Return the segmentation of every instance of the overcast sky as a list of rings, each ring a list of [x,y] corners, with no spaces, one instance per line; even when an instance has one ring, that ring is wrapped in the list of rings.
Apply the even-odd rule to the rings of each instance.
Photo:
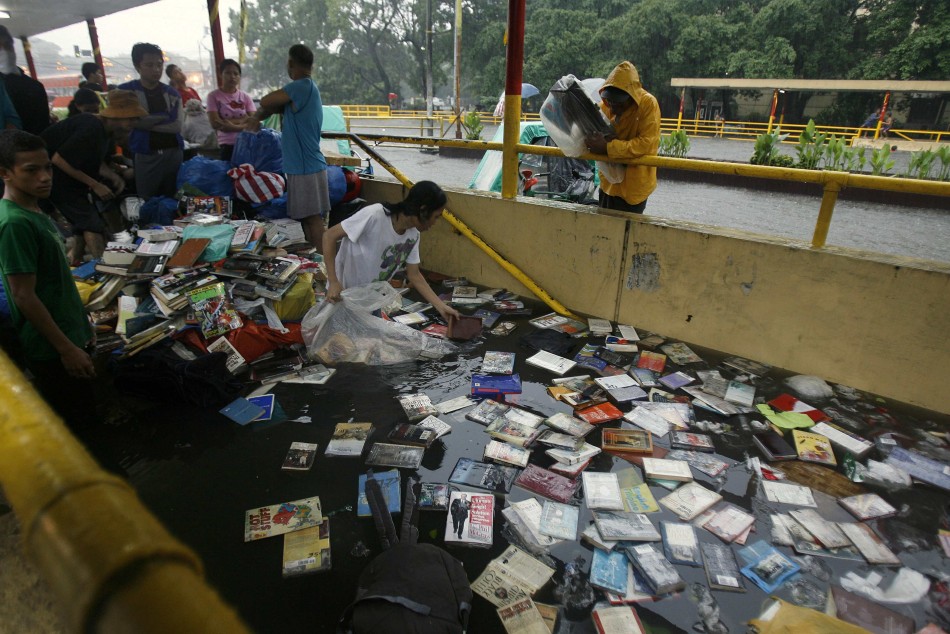
[[[134,43],[143,41],[158,44],[172,59],[177,54],[196,59],[207,59],[212,43],[205,30],[209,25],[206,0],[160,0],[154,3],[97,19],[96,24],[103,54],[120,62],[128,63],[131,48]],[[75,44],[82,49],[91,49],[87,26],[82,23],[35,36],[35,38],[52,42],[60,46],[65,55],[72,57]],[[220,0],[221,24],[225,56],[237,58],[236,42],[228,41],[227,29],[229,24],[228,13],[230,9],[237,11],[240,5],[240,0]]]

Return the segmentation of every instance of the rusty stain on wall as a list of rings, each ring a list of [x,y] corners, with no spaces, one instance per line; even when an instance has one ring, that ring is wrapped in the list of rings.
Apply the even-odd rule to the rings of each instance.
[[[646,292],[654,292],[660,288],[660,265],[656,252],[651,253],[637,253],[632,256],[631,264],[626,281],[626,288],[629,290],[637,289]]]

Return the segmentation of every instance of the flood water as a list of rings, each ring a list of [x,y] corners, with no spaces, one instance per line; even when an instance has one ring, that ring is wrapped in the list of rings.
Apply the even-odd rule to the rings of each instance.
[[[817,185],[814,196],[782,193],[715,185],[664,180],[661,171],[657,190],[649,198],[645,214],[738,229],[810,242],[819,210],[821,197]],[[950,263],[950,199],[940,208],[925,208],[838,199],[826,244]],[[413,181],[425,179],[435,180],[444,186],[466,188],[478,165],[478,158],[452,158],[423,153],[417,148],[381,146],[376,149]],[[752,151],[752,143],[714,139],[694,139],[688,158],[705,158],[747,162]],[[895,173],[902,173],[911,154],[905,152],[895,152]],[[391,178],[383,168],[375,167],[378,178]],[[791,149],[783,145],[782,152],[789,155]]]
[[[394,426],[407,420],[395,396],[424,391],[434,403],[470,393],[471,379],[486,350],[514,351],[524,393],[508,397],[510,403],[544,416],[572,410],[544,392],[555,375],[524,363],[529,353],[519,341],[534,328],[519,316],[516,330],[503,338],[484,333],[441,360],[378,367],[344,364],[325,386],[277,385],[272,392],[285,415],[281,421],[238,426],[212,410],[176,404],[123,403],[137,412],[132,418],[104,427],[86,441],[103,464],[128,478],[150,510],[203,560],[208,581],[256,632],[333,632],[338,616],[353,597],[360,571],[380,549],[371,518],[356,518],[357,476],[365,470],[363,460],[322,455],[337,422],[372,422],[376,428],[366,447],[383,440]],[[243,543],[244,513],[247,509],[318,495],[330,523],[333,571],[296,578],[281,579],[283,538],[277,537]],[[897,518],[881,521],[883,533],[900,535],[890,543],[903,562],[926,574],[946,580],[950,566],[935,539],[948,497],[946,492],[917,484],[897,492],[865,485],[901,510]],[[743,460],[747,454],[758,455],[751,441],[751,418],[724,418],[695,407],[696,419],[724,425],[713,438],[719,455],[738,462],[716,479],[693,470],[696,480],[757,517],[749,543],[770,539],[770,514],[796,508],[767,502]],[[862,395],[858,400],[813,401],[814,407],[836,406],[863,437],[871,438],[898,429],[897,441],[948,462],[948,444],[926,431],[950,432],[950,418]],[[441,416],[454,430],[427,450],[418,475],[423,482],[446,482],[459,457],[480,459],[488,438],[483,426],[464,418],[469,409]],[[690,584],[706,584],[703,568],[675,567],[690,586],[682,593],[635,605],[641,620],[656,632],[694,631],[699,617]],[[800,573],[775,593],[784,599],[823,592],[847,570],[869,571],[863,562],[813,558],[813,574]],[[712,592],[728,632],[745,632],[745,621],[756,616],[767,595],[745,579],[746,593]],[[508,546],[503,536],[505,496],[496,495],[494,545],[488,550],[448,547],[464,564],[471,582]],[[554,591],[568,562],[579,561],[581,570],[589,571],[593,550],[574,540],[555,547],[546,559],[559,572],[533,597],[539,602],[558,604]],[[288,446],[295,441],[317,443],[321,450],[311,471],[299,473],[280,471]],[[932,620],[950,618],[936,594],[910,606],[889,606],[914,618],[918,628]],[[594,632],[587,603],[561,610],[558,634]],[[493,606],[476,595],[469,632],[480,633],[504,632]],[[420,512],[420,541],[443,545],[446,512]],[[816,490],[817,510],[828,520],[855,521],[831,496]],[[828,467],[811,465],[804,483],[822,489],[844,475]],[[780,370],[756,381],[757,401],[784,392]],[[705,362],[680,368],[668,362],[666,371],[717,368],[723,355],[692,345]],[[587,469],[614,472],[631,464],[618,457],[601,453]],[[677,518],[663,507],[649,516],[654,525]],[[592,515],[578,495],[581,531],[588,526]],[[546,467],[553,461],[537,448],[530,462]],[[516,486],[506,501],[517,501],[530,495]],[[871,567],[889,580],[897,570],[882,566]],[[600,446],[600,429],[586,437],[589,443]],[[669,493],[662,487],[650,486],[657,500]],[[579,338],[571,355],[585,343],[603,339]],[[718,539],[700,528],[700,542]],[[667,438],[653,438],[657,446],[670,446]],[[412,471],[402,470],[403,487]]]

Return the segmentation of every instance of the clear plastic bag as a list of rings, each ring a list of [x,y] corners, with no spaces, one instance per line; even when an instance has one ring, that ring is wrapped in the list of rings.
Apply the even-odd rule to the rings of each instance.
[[[584,140],[587,135],[598,132],[607,136],[613,133],[613,128],[598,107],[591,99],[581,82],[572,75],[565,75],[551,89],[540,110],[540,116],[548,133],[565,155],[571,157],[578,157],[588,152]]]
[[[302,336],[311,357],[329,365],[345,362],[363,363],[369,365],[388,365],[421,359],[437,359],[458,349],[451,343],[430,337],[405,325],[373,316],[373,311],[401,306],[401,296],[386,282],[374,282],[364,286],[347,289],[342,292],[342,301],[334,303],[324,301],[310,309],[301,322]]]

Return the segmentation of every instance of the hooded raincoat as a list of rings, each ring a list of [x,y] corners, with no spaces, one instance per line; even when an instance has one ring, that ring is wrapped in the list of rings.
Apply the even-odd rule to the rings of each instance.
[[[604,83],[604,87],[613,86],[628,93],[636,103],[615,120],[606,104],[601,103],[601,108],[614,125],[617,137],[607,143],[607,154],[611,159],[636,158],[646,155],[657,155],[660,136],[660,112],[657,100],[642,87],[637,70],[631,62],[625,61],[617,65]],[[607,195],[620,197],[633,206],[642,202],[656,189],[656,167],[626,165],[624,179],[616,184],[601,179],[600,187]]]

